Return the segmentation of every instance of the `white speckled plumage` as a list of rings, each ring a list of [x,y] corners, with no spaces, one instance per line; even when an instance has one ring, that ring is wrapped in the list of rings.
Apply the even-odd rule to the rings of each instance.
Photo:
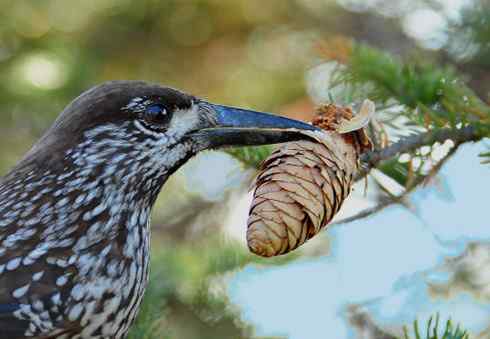
[[[15,305],[11,313],[3,312],[0,306],[0,325],[3,317],[14,322],[17,327],[11,331],[12,337],[54,337],[63,335],[67,338],[124,338],[137,313],[148,278],[149,244],[149,222],[151,207],[170,171],[191,155],[193,146],[180,140],[189,129],[196,128],[199,121],[186,115],[197,116],[196,107],[189,98],[184,106],[176,109],[168,127],[161,131],[147,129],[141,119],[109,121],[84,130],[79,141],[63,151],[58,161],[65,165],[57,168],[35,166],[21,177],[10,175],[0,183],[0,282],[9,278],[9,283],[0,286],[0,305]],[[21,334],[16,328],[22,328]],[[140,97],[132,100],[141,101]]]

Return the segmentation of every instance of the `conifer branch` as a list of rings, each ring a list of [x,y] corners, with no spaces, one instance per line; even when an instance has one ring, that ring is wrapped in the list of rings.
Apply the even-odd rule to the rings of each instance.
[[[384,201],[373,207],[361,211],[354,215],[340,220],[330,224],[329,226],[348,223],[365,218],[377,213],[386,208],[392,205],[397,204],[405,205],[406,199],[410,194],[422,184],[427,182],[436,175],[443,166],[456,152],[461,144],[470,140],[463,140],[456,138],[452,139],[455,144],[443,158],[438,163],[434,165],[430,172],[427,176],[419,176],[407,187],[405,189],[403,193],[397,196],[392,196],[391,198]]]
[[[357,176],[356,180],[363,178],[371,169],[376,167],[383,161],[391,159],[396,156],[403,153],[412,151],[424,146],[432,145],[437,142],[442,143],[448,140],[452,140],[456,144],[461,144],[467,142],[482,140],[482,135],[478,132],[476,128],[472,126],[467,126],[459,129],[445,128],[434,130],[419,134],[413,135],[403,138],[397,142],[385,148],[365,153],[360,157],[363,164],[363,168]]]

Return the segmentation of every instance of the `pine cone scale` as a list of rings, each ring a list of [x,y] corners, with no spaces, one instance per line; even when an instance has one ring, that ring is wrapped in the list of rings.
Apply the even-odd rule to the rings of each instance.
[[[262,198],[269,200],[277,201],[290,204],[295,203],[295,200],[290,197],[286,195],[281,194],[281,195],[276,194],[276,192],[272,192],[274,193],[265,193],[260,196]]]
[[[255,184],[254,199],[251,206],[247,234],[247,241],[251,251],[262,256],[272,256],[286,253],[296,248],[315,235],[330,222],[340,209],[351,190],[354,174],[358,169],[360,150],[366,149],[366,145],[357,145],[360,139],[353,135],[356,131],[343,135],[336,132],[335,128],[342,119],[352,119],[352,111],[330,105],[320,110],[320,116],[313,122],[326,130],[325,134],[315,141],[307,140],[291,142],[274,151],[270,157],[263,162]],[[369,141],[366,136],[362,141]]]
[[[278,210],[282,212],[282,214],[286,214],[292,218],[294,218],[299,221],[303,221],[305,217],[303,212],[301,210],[297,205],[291,205],[276,201],[271,201],[272,205]]]

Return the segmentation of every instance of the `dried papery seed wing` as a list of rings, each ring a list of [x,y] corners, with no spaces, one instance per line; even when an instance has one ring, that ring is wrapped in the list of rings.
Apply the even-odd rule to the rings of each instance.
[[[369,122],[373,117],[375,113],[375,104],[371,101],[366,99],[363,103],[358,114],[350,120],[343,120],[337,128],[337,132],[342,134],[358,130],[368,125]]]

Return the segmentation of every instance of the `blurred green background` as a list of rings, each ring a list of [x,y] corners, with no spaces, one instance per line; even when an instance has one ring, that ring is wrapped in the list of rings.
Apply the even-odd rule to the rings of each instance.
[[[408,36],[404,17],[413,14],[413,9],[427,7],[426,1],[358,1],[341,1],[341,5],[335,1],[315,0],[272,0],[268,1],[246,0],[223,1],[217,0],[171,0],[163,1],[93,0],[76,2],[57,0],[33,1],[1,0],[0,26],[0,115],[2,130],[2,156],[0,168],[4,171],[51,122],[65,105],[84,90],[103,81],[117,79],[144,79],[180,88],[193,94],[224,103],[278,111],[282,106],[305,96],[304,72],[321,60],[321,54],[315,47],[319,42],[339,35],[355,38],[400,54],[415,54],[417,42]],[[436,7],[429,12],[441,20],[441,15]]]
[[[331,53],[340,58],[347,39],[355,39],[406,58],[428,58],[438,63],[451,65],[465,76],[471,88],[487,103],[490,84],[490,12],[487,1],[441,0],[376,0],[366,1],[344,0],[165,0],[86,0],[82,1],[48,0],[38,1],[0,0],[0,147],[0,173],[5,173],[29,148],[68,103],[83,91],[100,82],[117,79],[140,79],[162,83],[220,103],[284,113],[299,118],[308,119],[312,106],[305,74]],[[130,338],[257,338],[253,325],[243,322],[239,308],[229,304],[225,284],[231,273],[251,262],[261,267],[285,265],[299,255],[293,254],[279,259],[264,261],[249,255],[243,245],[244,235],[227,237],[223,226],[229,207],[242,201],[238,197],[246,192],[251,172],[244,172],[224,154],[216,158],[195,160],[168,183],[157,206],[153,222],[153,250],[152,279],[143,310]],[[233,169],[222,179],[222,191],[215,189],[212,193],[188,189],[189,175],[203,166],[213,166],[213,161],[220,161]],[[324,238],[320,250],[310,249],[307,255],[328,254],[328,241]]]

